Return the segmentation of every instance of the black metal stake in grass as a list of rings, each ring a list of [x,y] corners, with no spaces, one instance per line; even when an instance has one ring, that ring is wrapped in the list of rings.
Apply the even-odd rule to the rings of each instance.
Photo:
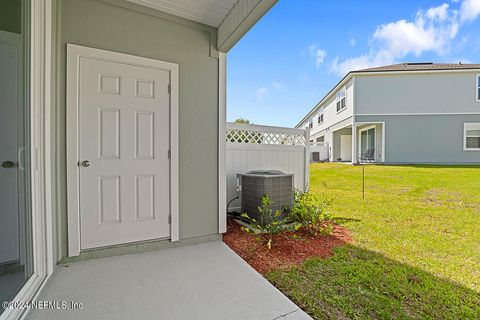
[[[365,199],[365,168],[366,167],[362,166],[362,197],[364,201]]]

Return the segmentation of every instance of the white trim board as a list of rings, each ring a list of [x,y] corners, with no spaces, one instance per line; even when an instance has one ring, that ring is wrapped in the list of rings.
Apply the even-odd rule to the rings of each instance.
[[[227,193],[226,186],[226,54],[219,52],[219,87],[218,110],[218,233],[225,233],[227,223],[226,218],[227,214],[226,201]]]
[[[178,195],[179,191],[178,174],[178,64],[120,53],[75,45],[67,43],[67,77],[66,82],[67,100],[67,188],[68,232],[68,256],[78,256],[81,250],[80,237],[79,176],[78,158],[79,150],[78,107],[79,63],[81,58],[91,58],[106,61],[140,66],[152,69],[166,70],[170,71],[170,150],[171,154],[170,165],[170,176],[171,231],[171,241],[179,241],[179,200]]]
[[[386,122],[382,121],[359,121],[355,123],[361,125],[370,124],[383,124]]]
[[[419,116],[440,115],[480,115],[480,112],[460,112],[456,113],[373,113],[357,114],[354,116]]]
[[[207,4],[194,0],[185,0],[180,3],[175,3],[181,1],[162,0],[164,1],[138,0],[127,0],[131,3],[163,12],[192,21],[213,27],[218,28],[219,26],[226,17],[235,4],[235,2],[221,1],[209,1],[212,2]]]
[[[475,97],[475,102],[480,102],[480,93],[479,95],[480,87],[480,73],[475,75],[476,80],[475,83],[475,93],[474,91]]]
[[[346,124],[346,125],[336,128],[335,130],[331,130],[332,133],[346,128],[353,128],[353,122],[349,124]],[[333,126],[329,127],[330,128]]]

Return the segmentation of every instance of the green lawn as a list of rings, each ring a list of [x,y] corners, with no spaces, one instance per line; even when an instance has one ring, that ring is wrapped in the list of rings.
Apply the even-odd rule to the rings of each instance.
[[[313,259],[296,268],[285,271],[276,271],[269,274],[269,279],[314,317],[320,319],[354,318],[397,319],[409,318],[428,319],[480,319],[480,167],[424,166],[365,166],[365,200],[362,199],[362,168],[343,164],[312,164],[311,169],[311,189],[331,201],[330,209],[337,221],[351,230],[355,240],[353,244],[337,249],[335,257],[325,260]]]

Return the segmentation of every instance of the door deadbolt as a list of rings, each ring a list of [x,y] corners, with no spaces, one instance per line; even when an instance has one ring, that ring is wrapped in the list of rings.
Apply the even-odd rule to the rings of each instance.
[[[15,167],[15,163],[11,161],[4,161],[1,163],[1,167],[6,168],[11,168]]]
[[[85,160],[81,162],[80,165],[84,167],[88,167],[90,166],[90,162],[87,160]]]

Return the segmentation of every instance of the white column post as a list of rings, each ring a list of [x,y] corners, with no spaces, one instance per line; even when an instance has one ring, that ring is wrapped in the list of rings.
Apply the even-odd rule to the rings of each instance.
[[[304,191],[307,191],[309,188],[309,178],[310,158],[310,129],[308,126],[305,130],[305,156],[305,160],[304,187]]]
[[[353,77],[352,82],[353,89],[352,106],[352,157],[352,164],[356,164],[358,162],[357,157],[357,131],[355,115],[355,77]]]
[[[352,164],[356,164],[357,162],[357,129],[355,121],[355,120],[353,117],[352,126]]]
[[[383,122],[382,125],[382,162],[385,162],[385,138],[386,138],[385,134],[386,130],[385,126],[385,122]]]
[[[219,233],[226,233],[226,216],[227,212],[226,203],[226,54],[219,51],[219,87],[218,116],[218,191],[218,229]]]

